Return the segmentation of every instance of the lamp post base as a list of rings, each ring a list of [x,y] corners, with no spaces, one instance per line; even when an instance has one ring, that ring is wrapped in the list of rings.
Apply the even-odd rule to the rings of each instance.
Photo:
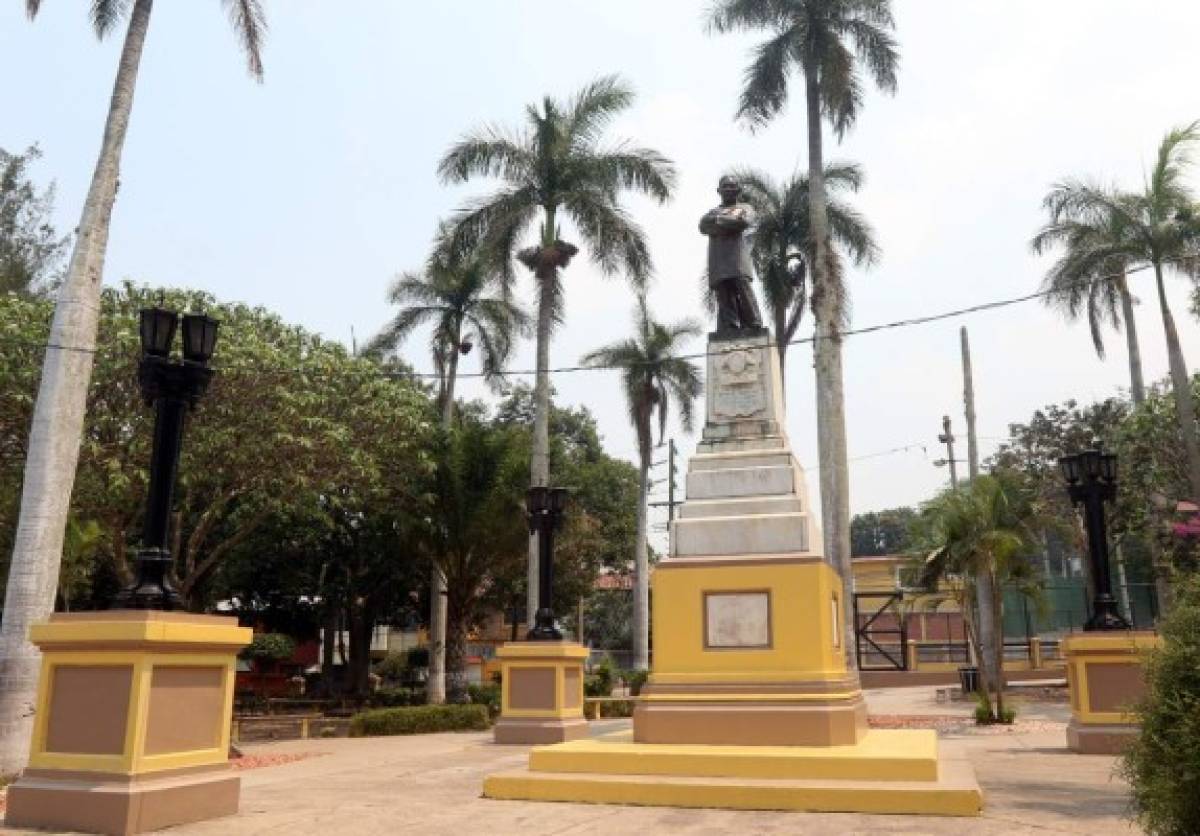
[[[1138,725],[1131,709],[1144,692],[1142,654],[1162,641],[1157,635],[1145,632],[1111,631],[1071,635],[1063,641],[1070,693],[1072,716],[1067,732],[1067,745],[1071,750],[1084,754],[1117,754],[1137,732]]]

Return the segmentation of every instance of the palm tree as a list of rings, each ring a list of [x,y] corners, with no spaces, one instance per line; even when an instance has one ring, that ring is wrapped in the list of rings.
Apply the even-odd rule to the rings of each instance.
[[[53,607],[69,503],[79,452],[100,307],[100,291],[111,216],[118,186],[120,160],[132,107],[137,76],[154,0],[93,0],[88,4],[92,25],[101,39],[113,31],[128,13],[128,24],[97,162],[85,202],[67,272],[59,290],[30,433],[19,519],[7,585],[0,647],[0,775],[22,769],[27,758],[40,657],[27,638],[30,624],[46,619]],[[265,34],[265,20],[259,0],[223,0],[248,60],[251,74],[262,80],[261,42]],[[42,0],[25,0],[30,18],[37,15]]]
[[[673,165],[659,152],[624,141],[602,147],[602,133],[614,117],[632,105],[634,92],[616,76],[594,80],[565,103],[546,96],[540,104],[527,106],[525,130],[513,133],[485,127],[467,135],[453,146],[439,163],[439,174],[445,183],[463,183],[475,176],[496,177],[504,182],[500,189],[463,207],[455,220],[452,238],[455,250],[471,249],[480,244],[496,255],[506,292],[514,282],[513,257],[533,272],[537,284],[535,414],[530,483],[541,486],[549,483],[549,348],[552,331],[563,320],[564,304],[560,272],[578,252],[577,246],[562,239],[561,221],[566,216],[590,251],[593,261],[608,275],[624,272],[635,288],[642,289],[652,272],[652,263],[644,233],[619,202],[623,190],[643,192],[663,203],[669,198],[675,177]],[[537,610],[536,550],[531,540],[527,589],[528,613]],[[537,242],[522,247],[536,223]]]
[[[1066,180],[1052,190],[1046,202],[1052,222],[1072,220],[1093,230],[1097,240],[1086,242],[1090,258],[1081,260],[1085,268],[1090,262],[1110,264],[1117,260],[1131,269],[1148,266],[1153,268],[1167,347],[1171,381],[1181,437],[1187,457],[1190,490],[1193,500],[1200,500],[1200,430],[1197,426],[1190,377],[1180,344],[1176,326],[1166,295],[1164,276],[1166,266],[1193,278],[1200,274],[1200,250],[1196,245],[1200,230],[1192,212],[1197,199],[1184,180],[1191,162],[1189,150],[1200,137],[1200,121],[1168,131],[1160,144],[1155,162],[1141,192],[1124,192],[1077,179]]]
[[[459,356],[468,354],[478,342],[482,372],[489,382],[499,382],[516,340],[528,328],[528,315],[509,299],[491,295],[499,277],[488,261],[475,252],[462,257],[449,252],[445,246],[446,227],[442,227],[434,250],[423,273],[400,274],[389,291],[389,301],[401,309],[368,345],[367,352],[395,351],[416,328],[432,323],[430,348],[438,378],[442,425],[448,433],[453,425]],[[440,561],[435,561],[431,581],[431,642],[427,698],[430,703],[443,703],[446,698],[447,577]]]
[[[977,658],[991,662],[979,666],[984,675],[982,693],[995,692],[996,704],[992,719],[1003,718],[1004,650],[1002,630],[997,630],[986,642],[972,613],[989,611],[995,624],[1002,624],[1002,588],[1006,583],[1032,595],[1036,593],[1029,562],[1022,557],[1037,550],[1036,508],[1015,479],[1002,472],[980,475],[961,487],[947,489],[923,506],[913,528],[920,562],[920,583],[927,589],[949,588],[955,595]],[[978,578],[985,575],[995,578],[985,599]]]
[[[840,268],[833,251],[823,157],[822,119],[828,120],[839,140],[854,123],[863,99],[862,67],[885,93],[895,91],[898,62],[890,0],[717,0],[708,17],[709,29],[719,33],[768,30],[772,37],[757,47],[747,73],[736,116],[754,127],[765,125],[781,112],[787,100],[789,74],[796,69],[804,76],[808,149],[811,298],[816,330],[815,353],[821,501],[826,554],[842,575],[847,600],[852,600],[849,522],[849,495],[840,332],[847,316],[847,297]],[[852,665],[853,627],[848,613],[845,620],[847,659]]]
[[[635,546],[634,651],[634,668],[641,670],[647,669],[649,661],[649,571],[647,551],[647,499],[653,440],[653,422],[657,414],[661,447],[672,398],[679,410],[681,423],[685,431],[691,433],[693,426],[693,403],[702,391],[701,373],[697,365],[681,355],[682,343],[703,333],[701,325],[692,319],[664,326],[653,319],[644,297],[640,295],[634,316],[635,336],[590,352],[581,359],[584,365],[622,369],[622,381],[629,413],[637,438],[639,457],[639,497]]]
[[[755,206],[758,216],[753,255],[768,312],[773,322],[774,339],[782,373],[788,347],[796,333],[808,301],[807,282],[808,264],[812,262],[809,190],[809,179],[806,173],[797,173],[783,183],[776,183],[769,175],[755,170],[742,170],[734,173],[743,187],[743,198]],[[871,227],[857,211],[843,201],[831,198],[828,203],[828,220],[832,239],[858,267],[872,266],[880,255]],[[863,181],[861,167],[851,164],[833,164],[825,168],[824,181],[830,191],[847,190],[857,193]]]
[[[1095,350],[1102,360],[1105,355],[1103,331],[1106,325],[1118,330],[1125,326],[1132,401],[1136,406],[1144,402],[1145,392],[1133,297],[1129,290],[1126,275],[1128,259],[1124,254],[1114,254],[1112,243],[1121,239],[1118,221],[1110,214],[1100,217],[1070,213],[1075,201],[1070,193],[1075,184],[1059,184],[1054,186],[1042,202],[1052,215],[1031,241],[1031,249],[1039,256],[1061,245],[1064,252],[1046,274],[1042,288],[1048,294],[1043,298],[1047,305],[1057,309],[1071,322],[1086,314]]]

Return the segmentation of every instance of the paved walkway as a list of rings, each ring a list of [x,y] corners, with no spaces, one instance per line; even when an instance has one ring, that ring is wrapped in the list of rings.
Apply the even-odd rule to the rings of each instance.
[[[955,732],[942,735],[944,749],[965,748],[974,764],[986,799],[983,819],[946,819],[915,817],[727,811],[494,801],[479,797],[483,777],[492,770],[521,768],[527,756],[524,747],[496,747],[486,733],[446,734],[396,738],[311,740],[247,746],[247,753],[321,753],[301,761],[243,773],[242,813],[238,817],[186,826],[168,832],[193,836],[245,836],[265,834],[340,834],[364,836],[379,834],[486,834],[490,836],[549,834],[831,834],[899,833],[910,834],[1123,834],[1139,832],[1125,821],[1126,789],[1113,775],[1114,758],[1073,755],[1064,748],[1065,708],[1055,704],[1038,704],[1023,715],[1036,718],[1015,731]],[[874,712],[906,715],[965,713],[971,706],[962,703],[938,704],[929,688],[889,689],[868,695]],[[627,721],[600,721],[599,733],[622,728]]]

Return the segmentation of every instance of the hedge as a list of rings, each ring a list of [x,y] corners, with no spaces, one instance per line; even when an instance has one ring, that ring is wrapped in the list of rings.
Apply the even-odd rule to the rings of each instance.
[[[463,705],[431,705],[378,709],[362,712],[351,718],[350,737],[401,735],[457,731],[487,730],[491,725],[486,705],[467,704]]]

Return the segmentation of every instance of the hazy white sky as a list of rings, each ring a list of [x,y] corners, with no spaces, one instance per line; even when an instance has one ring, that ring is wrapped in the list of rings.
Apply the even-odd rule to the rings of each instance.
[[[780,177],[805,164],[803,111],[794,106],[766,130],[751,136],[731,119],[751,37],[709,37],[702,28],[705,3],[686,0],[522,0],[413,4],[390,0],[270,2],[265,85],[250,81],[218,1],[156,4],[129,135],[105,278],[202,287],[223,298],[260,304],[335,339],[371,335],[389,316],[383,293],[395,271],[420,265],[436,222],[487,184],[445,189],[435,180],[435,162],[455,137],[481,122],[513,123],[542,94],[566,95],[597,74],[620,72],[639,90],[638,104],[611,132],[659,149],[679,164],[678,196],[663,208],[635,199],[630,206],[647,229],[658,270],[649,300],[660,319],[700,314],[696,280],[705,252],[695,221],[713,202],[716,177],[730,165],[753,165]],[[851,275],[854,326],[865,326],[1031,292],[1045,267],[1026,249],[1048,184],[1063,175],[1088,173],[1136,186],[1167,128],[1200,117],[1196,35],[1200,30],[1200,5],[1192,0],[896,0],[902,65],[896,97],[869,95],[859,124],[840,146],[829,138],[827,156],[863,164],[869,181],[854,201],[875,226],[885,256],[876,270]],[[1095,357],[1084,325],[1067,326],[1036,303],[935,324],[848,339],[845,360],[849,449],[852,462],[851,504],[855,512],[919,502],[945,482],[946,471],[933,466],[942,414],[949,412],[962,436],[958,326],[971,327],[982,452],[992,451],[1008,426],[1047,402],[1107,397],[1128,384],[1122,337],[1114,334],[1106,362]],[[58,222],[66,230],[76,222],[99,142],[120,40],[96,43],[79,2],[48,2],[35,23],[25,21],[22,2],[9,0],[0,6],[0,147],[14,150],[37,141],[45,153],[35,175],[59,183]],[[566,272],[568,318],[551,347],[554,365],[572,364],[586,351],[627,333],[633,299],[623,282],[604,279],[582,258]],[[561,402],[591,407],[612,450],[632,459],[634,447],[615,373],[588,372],[555,379]],[[789,432],[816,496],[812,351],[793,348],[788,368]],[[1152,283],[1144,273],[1134,280],[1147,376],[1158,380],[1168,372]],[[1188,359],[1200,359],[1200,333],[1186,309],[1186,283],[1172,279],[1172,297]],[[430,369],[423,340],[406,352],[416,368]],[[525,344],[513,366],[532,366],[533,344]]]

